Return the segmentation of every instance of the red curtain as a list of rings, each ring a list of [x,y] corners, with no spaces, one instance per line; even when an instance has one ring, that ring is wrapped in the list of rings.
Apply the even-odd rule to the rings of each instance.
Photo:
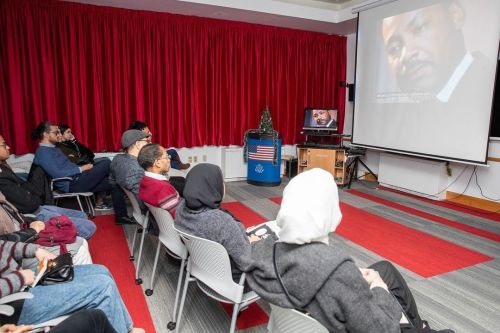
[[[3,0],[0,5],[0,131],[17,154],[33,151],[35,144],[29,137],[32,129],[42,120],[70,124],[78,139],[98,151],[119,149],[121,134],[133,119],[145,120],[153,132],[154,140],[166,146],[186,147],[208,145],[241,145],[245,130],[258,127],[261,111],[269,105],[276,129],[281,133],[284,143],[297,143],[303,140],[300,134],[304,106],[339,108],[339,123],[342,130],[344,116],[345,90],[338,83],[345,80],[346,37],[242,23],[162,13],[129,10],[56,1]]]

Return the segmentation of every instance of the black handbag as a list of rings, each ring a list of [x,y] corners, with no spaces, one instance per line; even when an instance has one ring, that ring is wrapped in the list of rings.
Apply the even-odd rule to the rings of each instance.
[[[50,285],[58,283],[67,282],[72,281],[74,277],[74,270],[72,257],[70,253],[64,253],[54,259],[48,261],[47,270],[44,274],[40,280],[39,284],[44,285]]]

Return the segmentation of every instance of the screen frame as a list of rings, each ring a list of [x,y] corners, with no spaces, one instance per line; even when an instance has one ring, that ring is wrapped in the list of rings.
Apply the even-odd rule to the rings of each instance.
[[[327,131],[338,132],[338,121],[339,113],[338,108],[324,108],[310,107],[306,107],[305,109],[304,107],[303,124],[302,129],[305,131]],[[335,127],[331,127],[319,126],[318,127],[308,126],[310,122],[310,117],[305,117],[308,115],[308,111],[312,112],[312,110],[319,110],[334,111],[335,115],[335,123],[336,121]]]

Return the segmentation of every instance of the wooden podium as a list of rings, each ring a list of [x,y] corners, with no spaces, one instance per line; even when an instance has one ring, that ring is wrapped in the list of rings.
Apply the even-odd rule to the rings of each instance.
[[[345,173],[345,166],[346,156],[345,149],[337,147],[313,147],[305,145],[297,146],[298,165],[297,170],[298,174],[304,171],[315,168],[320,168],[329,172],[333,175],[335,180],[338,185],[344,185],[346,180]]]

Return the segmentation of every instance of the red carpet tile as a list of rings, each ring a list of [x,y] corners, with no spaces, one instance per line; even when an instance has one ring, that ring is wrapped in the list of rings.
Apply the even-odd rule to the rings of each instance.
[[[268,220],[261,216],[251,209],[239,202],[230,202],[228,203],[224,203],[220,206],[225,209],[229,211],[239,220],[240,220],[245,227],[246,228],[260,224]]]
[[[352,189],[347,191],[349,193],[384,205],[413,215],[421,217],[434,222],[438,223],[473,234],[478,236],[498,242],[500,241],[500,234],[490,232],[477,228],[470,226],[451,220],[432,214],[413,208],[400,204],[362,192],[357,190]]]
[[[396,193],[417,199],[437,206],[443,207],[462,212],[468,214],[498,222],[500,222],[500,214],[497,212],[491,212],[484,210],[463,205],[458,203],[447,201],[443,201],[433,200],[421,197],[408,193],[385,187],[379,185],[379,189]]]
[[[267,220],[246,206],[239,202],[230,202],[228,203],[223,203],[221,206],[232,213],[246,228],[266,222]],[[237,320],[236,327],[240,330],[246,329],[264,324],[268,322],[269,318],[265,312],[260,308],[258,304],[253,303],[245,310],[241,312]],[[228,315],[231,319],[233,306],[231,304],[221,303],[221,304]]]
[[[340,203],[341,210],[343,215],[342,221],[336,231],[337,234],[395,263],[424,277],[431,277],[494,259],[485,255],[414,229],[399,224],[344,203]],[[271,198],[273,202],[280,204],[283,198]]]
[[[485,255],[414,229],[399,224],[341,202],[341,209],[343,216],[342,221],[335,233],[395,263],[424,277],[431,277],[494,259]]]
[[[237,319],[236,326],[238,330],[244,330],[253,327],[265,324],[270,320],[266,313],[262,310],[258,304],[252,302],[246,310],[241,311]],[[221,303],[225,311],[228,315],[230,319],[233,311],[233,305],[225,303]]]
[[[135,327],[140,327],[145,329],[147,333],[155,333],[155,328],[141,286],[135,285],[135,268],[133,264],[129,259],[130,252],[127,243],[122,226],[114,224],[114,215],[102,215],[96,217],[94,221],[97,227],[97,231],[89,241],[90,250],[94,263],[105,265],[111,272],[115,280],[123,300],[132,318]]]

